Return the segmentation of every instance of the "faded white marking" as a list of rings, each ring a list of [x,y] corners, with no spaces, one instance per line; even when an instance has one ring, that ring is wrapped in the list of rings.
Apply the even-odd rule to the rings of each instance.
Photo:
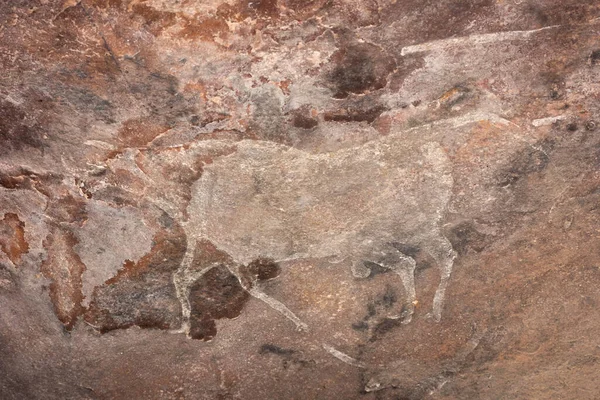
[[[322,347],[334,357],[343,362],[350,365],[360,368],[367,368],[364,364],[357,360],[340,351],[329,345],[323,343]]]
[[[532,121],[532,125],[535,127],[550,125],[558,121],[563,120],[567,117],[564,115],[559,115],[561,116],[545,117],[547,118],[536,119]]]
[[[83,143],[86,145],[91,146],[98,148],[110,150],[114,150],[117,148],[114,146],[106,142],[98,140],[87,140]]]
[[[264,302],[268,305],[275,310],[279,312],[294,323],[299,331],[308,331],[308,325],[300,320],[297,316],[282,303],[275,299],[267,295],[261,291],[254,288],[249,288],[251,289],[247,289],[248,293],[254,297]]]
[[[398,252],[390,243],[397,242],[420,247],[434,258],[442,276],[433,301],[432,317],[439,322],[456,252],[438,228],[452,193],[453,180],[449,160],[439,141],[439,128],[450,131],[481,121],[506,125],[511,122],[491,112],[474,112],[461,116],[395,132],[387,136],[356,146],[325,153],[312,153],[275,143],[245,140],[236,143],[237,151],[217,159],[205,168],[202,177],[192,186],[192,199],[187,209],[188,218],[181,221],[189,240],[204,238],[231,256],[235,263],[227,267],[243,283],[237,267],[262,257],[268,257],[279,261],[303,258],[328,258],[348,261],[355,276],[367,276],[370,272],[360,269],[364,261],[374,262],[396,272],[403,284],[408,305],[417,304],[414,282],[414,260]],[[198,277],[191,269],[195,247],[189,246],[174,281],[182,305],[184,322],[189,318],[188,287]],[[259,287],[243,287],[254,297],[262,301],[294,323],[298,329],[306,329],[306,325],[282,303],[263,293]],[[228,141],[209,140],[202,143],[207,149],[224,147]],[[405,324],[410,321],[414,306],[403,315]]]
[[[424,43],[410,46],[403,47],[401,51],[401,56],[417,53],[438,50],[442,50],[446,48],[463,45],[478,45],[509,40],[523,40],[527,39],[534,34],[545,30],[557,28],[560,25],[555,25],[533,30],[521,31],[510,31],[482,34],[476,34],[462,37],[443,39]]]
[[[496,114],[484,112],[474,112],[473,113],[469,113],[457,117],[435,121],[426,125],[421,126],[409,129],[409,130],[413,130],[424,127],[431,128],[446,125],[456,128],[481,121],[485,121],[496,124],[508,125],[513,123],[506,119],[501,117]]]

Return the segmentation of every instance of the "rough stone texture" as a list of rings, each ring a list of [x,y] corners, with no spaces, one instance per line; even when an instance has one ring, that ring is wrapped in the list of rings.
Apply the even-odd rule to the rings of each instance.
[[[600,5],[597,1],[511,0],[13,0],[0,3],[0,399],[600,399],[598,374],[600,315],[600,111]]]

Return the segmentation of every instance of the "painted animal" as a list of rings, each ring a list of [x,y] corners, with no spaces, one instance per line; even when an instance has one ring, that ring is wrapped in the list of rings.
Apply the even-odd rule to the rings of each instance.
[[[439,225],[451,195],[453,184],[448,157],[442,147],[429,136],[418,131],[392,134],[359,146],[328,153],[311,153],[271,142],[246,140],[237,143],[237,151],[216,160],[205,168],[202,176],[193,186],[187,221],[184,225],[188,238],[208,240],[227,253],[240,265],[265,256],[279,261],[302,258],[326,258],[349,261],[354,277],[366,277],[370,274],[369,261],[398,273],[406,293],[408,308],[402,318],[405,323],[410,321],[416,302],[414,278],[415,260],[398,250],[398,243],[417,247],[431,255],[441,272],[441,280],[434,297],[432,316],[440,321],[444,296],[456,254],[451,244],[440,232]],[[186,298],[186,283],[198,278],[202,271],[186,278],[194,255],[193,245],[189,247],[177,280],[181,297]],[[302,322],[283,304],[252,287],[248,287],[250,294],[261,299],[302,327]],[[190,314],[184,303],[184,317]],[[239,271],[232,271],[241,280]]]

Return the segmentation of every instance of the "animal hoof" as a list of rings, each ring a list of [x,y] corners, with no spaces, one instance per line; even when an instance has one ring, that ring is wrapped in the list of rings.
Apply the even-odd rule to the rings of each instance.
[[[298,323],[296,327],[296,330],[299,332],[308,332],[309,330],[309,328],[307,324],[303,323]]]
[[[437,323],[439,323],[441,320],[441,313],[439,313],[431,312],[432,313],[428,313],[426,316],[427,319],[430,319]]]
[[[352,263],[351,268],[352,274],[355,278],[359,278],[364,279],[369,277],[371,273],[371,269],[365,266],[363,261],[357,261]]]

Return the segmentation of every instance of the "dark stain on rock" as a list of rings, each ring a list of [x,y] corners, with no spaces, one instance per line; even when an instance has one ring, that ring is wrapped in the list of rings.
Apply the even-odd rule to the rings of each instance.
[[[590,55],[590,61],[592,65],[597,65],[599,62],[600,64],[600,50],[594,50]]]
[[[384,318],[384,319],[376,324],[369,340],[372,342],[379,340],[384,335],[395,328],[401,326],[403,320],[399,319]]]
[[[281,271],[281,267],[273,259],[267,258],[261,258],[254,260],[242,269],[252,278],[259,281],[263,281],[272,279],[278,276]]]
[[[16,150],[23,150],[28,148],[43,149],[43,130],[36,120],[27,115],[26,112],[8,101],[0,101],[0,154]]]
[[[252,118],[249,122],[248,129],[263,139],[283,143],[289,140],[285,127],[285,121],[281,103],[278,96],[274,96],[274,91],[264,91],[251,94],[252,108]],[[281,91],[278,87],[275,91]]]
[[[259,350],[259,354],[267,354],[269,353],[278,355],[287,356],[294,354],[296,351],[292,349],[287,349],[271,344],[263,344]]]
[[[549,141],[544,141],[535,145],[540,149],[528,147],[519,151],[512,157],[507,166],[501,169],[497,176],[497,185],[502,187],[514,184],[522,178],[531,174],[543,171],[550,161],[548,154],[554,144]]]
[[[223,318],[227,318],[231,319],[240,315],[245,304],[249,298],[249,294],[244,290],[236,276],[229,271],[226,267],[219,265],[211,269],[202,276],[190,289],[189,301],[191,307],[190,330],[190,336],[195,339],[207,340],[211,339],[217,334],[215,320]]]
[[[578,130],[578,126],[577,123],[573,122],[567,124],[566,129],[571,132],[574,132]]]
[[[324,121],[347,122],[364,122],[371,123],[381,115],[387,108],[381,105],[376,105],[366,108],[356,108],[351,106],[346,108],[341,108],[334,111],[329,111],[324,114]]]
[[[542,84],[548,89],[551,100],[564,100],[567,95],[567,87],[566,78],[576,70],[578,64],[575,60],[562,57],[555,57],[545,62],[540,71],[540,77]],[[568,104],[563,105],[564,109],[569,108]],[[569,44],[570,47],[573,44]]]
[[[327,79],[334,93],[334,98],[345,98],[352,94],[361,94],[380,89],[387,85],[387,77],[395,69],[395,62],[392,58],[384,54],[377,46],[365,43],[356,43],[343,48],[335,53],[332,57],[333,68],[328,74]]]
[[[468,221],[463,221],[452,227],[447,234],[447,238],[452,244],[453,248],[457,251],[459,255],[463,255],[467,253],[469,249],[479,252],[483,251],[488,244],[487,236],[477,231],[472,222]]]
[[[562,96],[562,94],[558,87],[558,85],[553,85],[552,89],[550,91],[549,98],[553,100],[559,100]]]
[[[371,302],[367,304],[367,315],[365,316],[365,320],[367,320],[371,317],[375,316],[377,313],[377,309],[374,303],[372,302]]]
[[[292,112],[292,125],[295,127],[308,130],[315,128],[320,123],[316,117],[316,110],[313,116],[313,111],[308,107],[300,107]]]
[[[25,223],[19,219],[18,215],[14,213],[6,213],[0,223],[0,248],[15,265],[19,263],[23,254],[28,252],[29,246],[25,238]]]
[[[547,13],[541,8],[534,3],[529,2],[525,7],[525,11],[532,16],[535,21],[539,23],[540,26],[546,26],[550,25],[550,19]]]
[[[417,259],[421,251],[419,247],[413,245],[409,245],[405,243],[395,242],[394,242],[390,244],[404,255]]]
[[[85,266],[73,248],[79,242],[74,234],[66,227],[56,225],[45,239],[43,245],[47,252],[46,258],[39,269],[45,277],[51,280],[49,293],[58,319],[62,322],[66,330],[71,330],[78,318],[83,312],[82,274],[85,270]]]
[[[307,359],[301,352],[291,349],[282,348],[278,346],[271,344],[263,344],[259,350],[259,354],[263,355],[267,355],[272,354],[281,357],[283,369],[287,370],[288,369],[293,366],[301,368],[312,367],[316,366],[316,362],[311,359]]]
[[[388,285],[387,284],[385,292],[381,295],[381,297],[377,299],[375,303],[376,305],[381,307],[381,306],[387,309],[391,308],[397,301],[397,296],[396,292],[393,288],[392,286]]]
[[[186,239],[183,229],[177,224],[173,224],[170,229],[161,230],[155,235],[150,252],[136,262],[126,260],[121,270],[103,285],[95,288],[92,297],[89,307],[85,314],[85,321],[103,333],[116,329],[123,329],[133,326],[138,326],[142,328],[165,329],[171,329],[181,326],[181,310],[172,279],[172,275],[179,266],[186,251]]]
[[[158,219],[159,224],[164,228],[166,229],[170,229],[174,227],[175,221],[168,213],[163,211]]]
[[[6,189],[11,189],[15,190],[18,189],[33,190],[32,178],[26,174],[22,174],[18,173],[14,174],[10,174],[5,172],[0,172],[0,186]]]
[[[112,124],[116,122],[116,113],[114,105],[108,100],[100,96],[89,89],[70,86],[63,86],[59,89],[62,96],[58,99],[57,103],[69,108],[73,107],[79,112],[92,114],[94,118],[107,124]]]
[[[190,287],[189,300],[191,309],[190,324],[190,336],[195,339],[207,341],[215,337],[217,332],[215,320],[225,318],[232,319],[239,316],[250,296],[244,287],[250,287],[257,282],[273,279],[280,274],[281,268],[274,260],[267,258],[259,258],[246,265],[239,268],[241,277],[239,278],[230,271],[237,267],[232,258],[226,253],[220,250],[211,242],[207,240],[198,240],[196,245],[190,273],[208,270]],[[244,283],[243,287],[240,278]]]
[[[393,328],[401,325],[404,318],[391,318],[387,316],[393,308],[397,306],[398,300],[398,296],[396,290],[390,285],[386,285],[385,291],[381,293],[374,299],[367,304],[367,312],[361,321],[356,322],[351,325],[352,329],[363,332],[369,332],[370,341],[378,340],[381,336]],[[400,315],[407,315],[408,310],[407,305],[403,305],[401,311]],[[382,313],[384,316],[380,317]]]
[[[369,325],[367,322],[363,321],[359,321],[359,322],[354,323],[351,325],[352,329],[356,330],[357,331],[368,331],[369,327]]]
[[[174,76],[149,69],[145,66],[143,61],[134,57],[122,60],[120,64],[122,69],[130,78],[129,88],[133,96],[137,99],[144,110],[144,117],[137,120],[160,127],[165,126],[170,128],[181,122],[186,122],[189,117],[197,114],[194,97],[188,98],[179,91],[179,80]]]
[[[293,118],[293,126],[304,129],[310,129],[315,128],[318,124],[318,120],[313,118],[308,117],[300,114],[296,114]]]

